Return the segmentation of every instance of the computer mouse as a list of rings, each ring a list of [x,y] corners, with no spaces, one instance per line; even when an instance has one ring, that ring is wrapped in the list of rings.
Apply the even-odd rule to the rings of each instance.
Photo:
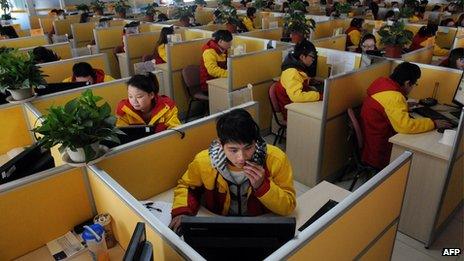
[[[437,104],[437,100],[433,98],[428,97],[430,98],[421,99],[419,100],[419,104],[423,105],[424,106],[433,106]]]

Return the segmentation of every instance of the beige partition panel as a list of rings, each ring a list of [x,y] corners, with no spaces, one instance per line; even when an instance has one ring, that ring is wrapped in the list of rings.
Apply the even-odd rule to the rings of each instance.
[[[62,43],[58,43],[54,44],[42,45],[44,47],[53,51],[62,59],[68,59],[72,58],[72,51],[71,46],[69,42],[66,42]],[[36,47],[27,47],[29,48],[24,48],[18,49],[21,51],[27,52],[34,51],[32,50]]]
[[[35,36],[18,38],[2,40],[0,40],[0,47],[17,48],[22,48],[33,47],[43,45],[47,45],[49,44],[48,37],[43,35],[41,36]]]
[[[453,47],[453,43],[457,33],[457,29],[455,28],[440,26],[436,34],[436,42],[440,47],[449,49]]]
[[[246,36],[264,39],[280,41],[280,40],[282,37],[283,32],[283,28],[281,27],[277,28],[271,29],[257,30],[247,32],[240,35]]]
[[[44,33],[47,34],[51,32],[52,32],[53,26],[53,21],[57,18],[49,16],[43,16],[45,17],[40,17],[38,18],[39,22],[40,28],[42,28]]]
[[[122,34],[123,35],[123,26],[115,26],[107,28],[97,28],[93,30],[94,34],[94,38],[96,43],[97,51],[101,53],[107,53],[108,60],[109,62],[111,75],[115,78],[120,78],[120,72],[118,62],[114,53],[114,48],[118,46],[123,46]]]
[[[288,260],[390,260],[403,199],[408,176],[411,158],[411,153],[406,153],[395,161],[395,165],[387,167],[372,180],[365,184],[333,209],[346,207],[342,211],[323,220],[323,224],[312,230],[312,233],[302,247],[301,246]],[[344,204],[345,200],[350,203]],[[304,230],[300,235],[304,234]]]
[[[0,108],[0,124],[5,127],[0,128],[0,155],[6,153],[13,148],[26,146],[32,144],[33,142],[31,134],[29,131],[28,122],[27,122],[23,107],[20,105],[2,105]]]
[[[64,20],[55,20],[53,21],[53,25],[55,32],[56,35],[63,35],[67,34],[68,36],[72,36],[71,25],[72,20],[66,19]]]
[[[348,27],[350,23],[351,19],[334,19],[336,20],[332,20],[320,22],[316,23],[316,28],[311,37],[312,40],[323,38],[332,37],[335,29],[340,27],[343,28],[343,31],[348,28]]]
[[[90,197],[84,179],[84,172],[79,168],[72,168],[63,166],[36,175],[35,181],[27,183],[23,182],[18,186],[9,189],[7,185],[0,186],[0,210],[2,217],[0,221],[0,250],[0,260],[9,260],[14,259],[44,245],[48,242],[64,234],[75,226],[90,218],[94,215],[90,201]]]
[[[91,44],[96,41],[95,40],[93,32],[94,27],[95,29],[96,23],[94,22],[90,22],[86,23],[79,23],[71,24],[71,29],[74,41],[75,47],[78,48],[85,47],[90,44]]]
[[[316,40],[313,41],[313,43],[316,47],[320,47],[337,50],[343,51],[345,50],[346,42],[346,36],[347,35],[343,34],[338,36],[325,38],[320,38]]]
[[[61,82],[65,79],[72,76],[72,68],[75,63],[82,62],[86,62],[90,64],[93,68],[98,69],[102,69],[107,75],[109,71],[108,59],[106,53],[102,53],[100,54],[84,56],[75,58],[46,63],[40,64],[38,65],[46,76],[45,79],[48,83],[56,83]]]
[[[412,52],[407,53],[403,55],[402,55],[401,59],[408,62],[420,63],[427,64],[431,64],[433,56],[433,46],[431,46],[427,47],[421,48]]]
[[[267,41],[262,39],[255,38],[249,37],[235,36],[233,39],[232,44],[234,47],[238,45],[245,45],[246,54],[247,53],[256,52],[266,50],[266,47]]]
[[[160,35],[160,31],[155,32],[150,32],[131,35],[124,35],[124,41],[126,52],[126,56],[128,61],[129,74],[132,75],[134,74],[134,64],[142,61],[142,57],[145,55],[152,55],[154,52],[155,46],[158,40]]]
[[[197,9],[195,13],[195,18],[196,22],[202,24],[200,25],[205,25],[213,21],[214,17],[213,13],[214,9],[207,8],[203,8],[197,7]]]

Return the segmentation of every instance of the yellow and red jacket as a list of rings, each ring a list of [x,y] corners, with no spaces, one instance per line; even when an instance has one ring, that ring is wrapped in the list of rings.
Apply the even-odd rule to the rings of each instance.
[[[352,26],[348,28],[345,33],[347,35],[346,44],[346,48],[350,46],[359,46],[359,44],[361,37],[361,31],[357,28]]]
[[[155,63],[158,64],[162,64],[167,62],[167,57],[165,44],[162,44],[158,46],[154,54]]]
[[[398,83],[387,77],[381,77],[374,81],[367,90],[367,96],[363,103],[361,111],[361,126],[363,130],[364,140],[362,155],[362,161],[375,168],[381,169],[389,164],[392,145],[388,139],[397,133],[401,133],[410,134],[426,132],[435,128],[434,123],[430,118],[422,118],[414,119],[409,116],[406,97]]]
[[[216,214],[225,215],[229,213],[231,198],[228,183],[212,165],[208,150],[204,150],[197,154],[194,159],[189,165],[187,170],[178,182],[178,184],[174,191],[174,199],[172,213],[173,217],[184,214],[187,215],[196,215],[200,206],[200,199],[203,194],[206,208]],[[295,191],[293,187],[293,182],[292,169],[288,159],[284,152],[277,148],[271,145],[267,145],[267,153],[265,167],[265,178],[261,186],[255,190],[250,186],[248,192],[247,211],[248,215],[254,216],[271,212],[281,215],[288,215],[292,213],[296,205]]]
[[[113,81],[114,79],[114,78],[110,76],[105,74],[103,70],[99,69],[94,69],[96,76],[93,84],[97,84],[99,83]],[[69,77],[63,80],[64,84],[66,82],[74,82],[76,81],[76,77],[74,76],[70,77]]]
[[[253,20],[251,19],[247,16],[246,16],[242,18],[242,22],[244,26],[245,26],[248,31],[252,31],[255,30]]]
[[[429,46],[433,46],[433,55],[436,56],[445,56],[449,54],[449,50],[444,49],[438,46],[435,42],[435,38],[434,36],[430,37],[422,36],[418,34],[416,34],[413,38],[412,42],[409,48],[409,51],[413,51],[421,48]]]
[[[134,109],[127,98],[119,102],[116,112],[117,117],[118,117],[116,125],[118,126],[139,125],[155,125],[155,133],[171,128],[175,127],[181,124],[178,118],[178,110],[175,104],[175,102],[168,97],[163,95],[159,96],[155,96],[154,101],[155,105],[151,112],[151,118],[149,122],[145,122],[140,111]]]
[[[200,63],[200,80],[201,88],[204,92],[208,90],[207,81],[216,78],[228,78],[227,67],[227,50],[222,50],[216,41],[211,38],[202,48],[202,59]]]

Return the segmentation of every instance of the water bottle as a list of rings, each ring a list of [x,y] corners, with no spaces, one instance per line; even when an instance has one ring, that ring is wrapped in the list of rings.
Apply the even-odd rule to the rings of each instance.
[[[94,261],[109,261],[109,257],[106,244],[105,237],[105,232],[103,227],[99,224],[94,224],[90,226],[84,226],[84,231],[82,237],[85,241]]]

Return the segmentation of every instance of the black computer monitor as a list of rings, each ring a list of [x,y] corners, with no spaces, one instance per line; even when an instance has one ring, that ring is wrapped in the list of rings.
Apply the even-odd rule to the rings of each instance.
[[[207,260],[262,260],[279,248],[294,237],[296,223],[295,218],[291,217],[225,217],[221,216],[207,217],[183,216],[181,219],[181,228],[185,242],[186,242]]]
[[[87,82],[62,82],[58,83],[49,83],[45,85],[37,87],[34,90],[39,96],[58,92],[63,91],[69,90],[81,87],[88,85]]]
[[[105,141],[101,142],[101,144],[106,146],[109,148],[111,148],[137,140],[146,137],[155,133],[155,127],[152,125],[129,125],[131,126],[118,127],[124,134],[119,134],[117,135],[120,141],[120,143],[119,144],[111,141]]]
[[[49,149],[42,149],[38,143],[35,143],[13,158],[1,166],[0,167],[0,184],[3,184],[36,173],[55,167],[54,160]]]
[[[460,107],[464,107],[464,72],[463,75],[462,74],[461,79],[455,91],[455,92],[453,100],[453,104],[454,103],[460,106]]]
[[[153,254],[153,247],[151,243],[147,241],[144,244],[141,255],[139,261],[153,261],[154,259]]]
[[[126,251],[123,258],[123,261],[139,261],[142,253],[143,252],[146,240],[145,223],[142,222],[138,222],[135,228]]]

